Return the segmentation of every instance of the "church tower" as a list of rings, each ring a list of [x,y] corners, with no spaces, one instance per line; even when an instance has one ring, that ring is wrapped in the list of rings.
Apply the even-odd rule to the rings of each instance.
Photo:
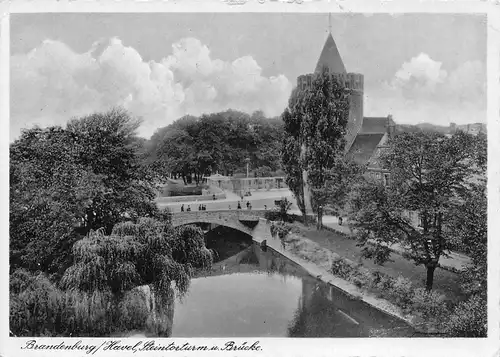
[[[351,90],[349,97],[349,117],[345,137],[346,141],[345,152],[348,152],[363,124],[363,102],[364,78],[362,74],[356,73],[348,73],[344,65],[336,44],[330,31],[316,65],[314,73],[302,75],[297,78],[297,90],[306,90],[311,87],[315,77],[321,74],[325,71],[330,75],[340,81],[347,89]],[[312,213],[310,188],[307,183],[307,172],[303,171],[304,189],[304,197],[306,209],[306,214]],[[305,152],[306,149],[303,145],[302,152]]]

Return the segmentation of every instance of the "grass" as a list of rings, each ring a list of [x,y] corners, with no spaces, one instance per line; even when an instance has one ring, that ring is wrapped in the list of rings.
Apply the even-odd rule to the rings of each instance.
[[[314,225],[306,227],[296,221],[293,225],[296,232],[300,232],[301,236],[315,243],[320,247],[337,254],[342,257],[361,264],[365,268],[371,271],[378,271],[395,279],[399,276],[403,276],[411,281],[416,288],[425,287],[426,269],[422,266],[417,266],[412,262],[404,258],[400,255],[393,253],[391,257],[392,262],[388,262],[381,266],[376,264],[372,261],[362,259],[361,248],[356,246],[356,241],[348,236],[328,230],[317,231]],[[434,290],[445,295],[447,301],[454,302],[463,301],[466,297],[460,286],[459,279],[459,275],[454,272],[441,269],[436,269],[434,279]]]
[[[303,259],[314,263],[320,267],[345,280],[350,282],[359,288],[378,297],[386,300],[399,307],[404,314],[413,321],[413,325],[429,332],[441,332],[445,330],[447,321],[457,303],[464,300],[466,296],[460,288],[458,274],[443,270],[436,271],[435,288],[431,293],[425,291],[425,268],[416,266],[399,255],[394,255],[394,261],[381,266],[362,259],[360,248],[356,246],[356,241],[347,236],[328,231],[317,231],[315,227],[305,227],[301,223],[295,222],[291,225],[292,231],[285,239],[289,251]],[[444,283],[445,287],[439,286]]]

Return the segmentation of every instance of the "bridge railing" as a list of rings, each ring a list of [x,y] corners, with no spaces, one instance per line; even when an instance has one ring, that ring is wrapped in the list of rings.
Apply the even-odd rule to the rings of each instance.
[[[216,217],[220,216],[233,217],[237,218],[240,220],[257,220],[264,216],[264,211],[259,210],[251,211],[238,210],[220,210],[200,211],[196,211],[172,212],[172,217],[185,217],[189,216],[208,217],[212,216]]]

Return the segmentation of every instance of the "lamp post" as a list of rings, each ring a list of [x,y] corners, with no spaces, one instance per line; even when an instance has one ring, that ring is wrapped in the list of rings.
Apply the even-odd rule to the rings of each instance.
[[[250,159],[248,158],[245,159],[246,165],[246,178],[250,177],[249,176],[249,165]]]

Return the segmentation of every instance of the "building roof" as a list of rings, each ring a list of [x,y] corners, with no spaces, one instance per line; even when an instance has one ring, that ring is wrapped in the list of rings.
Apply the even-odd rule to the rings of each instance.
[[[323,68],[326,67],[329,69],[330,73],[347,73],[339,52],[336,45],[334,40],[331,34],[329,34],[319,58],[316,66],[315,73],[319,73],[322,72]]]
[[[375,133],[365,134],[361,133],[357,135],[347,155],[348,157],[353,159],[357,164],[363,165],[367,163],[372,157],[375,153],[377,147],[381,141],[385,134],[385,131],[380,133]]]
[[[386,133],[387,131],[387,117],[364,117],[361,129],[360,128],[360,133]],[[391,124],[393,125],[395,124],[393,120],[391,118]]]

